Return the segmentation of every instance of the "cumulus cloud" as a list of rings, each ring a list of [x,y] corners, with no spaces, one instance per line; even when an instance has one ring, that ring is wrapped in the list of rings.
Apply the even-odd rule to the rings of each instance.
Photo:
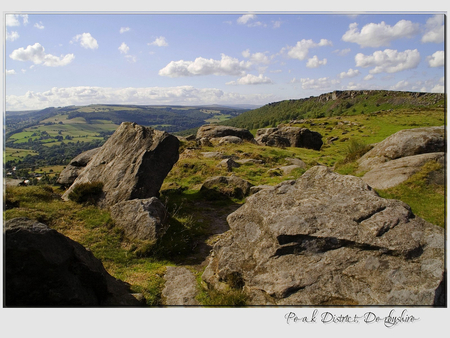
[[[421,40],[424,43],[429,43],[427,42],[436,43],[442,43],[444,40],[444,15],[440,14],[438,14],[428,19],[425,28],[425,32]]]
[[[43,24],[41,23],[43,22],[38,22],[40,23],[35,23],[34,27],[42,30],[43,29],[45,28]]]
[[[193,61],[186,61],[182,60],[176,61],[172,61],[165,67],[159,71],[159,76],[178,77],[206,75],[221,75],[244,76],[245,72],[249,69],[252,64],[249,62],[239,61],[238,59],[222,54],[221,56],[221,60],[207,59],[201,57],[197,58]]]
[[[445,56],[444,51],[436,51],[436,52],[432,54],[433,55],[427,57],[428,63],[430,67],[442,67],[444,66]]]
[[[271,27],[275,28],[273,29],[281,27],[281,23],[283,22],[280,21],[272,21],[273,26]]]
[[[14,31],[8,32],[7,30],[6,35],[6,40],[9,41],[13,41],[17,40],[20,36],[19,36],[18,32]]]
[[[266,54],[269,52],[263,52],[265,53],[259,52],[252,54],[251,54],[249,49],[246,50],[242,52],[242,54],[245,58],[248,58],[252,63],[257,64],[268,64],[270,63],[270,59]]]
[[[271,84],[272,82],[270,78],[266,77],[265,77],[261,74],[258,75],[260,76],[256,76],[251,74],[247,74],[247,75],[240,78],[236,81],[232,81],[225,84],[230,85],[248,85],[267,84]]]
[[[16,74],[15,70],[6,70],[6,75],[12,75]]]
[[[237,19],[237,23],[240,24],[247,24],[249,21],[257,19],[255,14],[246,14],[244,15],[243,15]]]
[[[7,14],[5,17],[5,23],[7,27],[10,26],[21,26],[20,19],[22,19],[23,24],[26,25],[28,24],[28,16],[27,14],[21,15],[23,14]]]
[[[90,49],[96,49],[98,48],[98,44],[96,39],[92,37],[90,33],[84,33],[76,35],[72,40],[71,43],[76,42],[80,42],[80,44],[83,48]]]
[[[119,46],[118,50],[119,48],[120,53],[127,54],[129,50],[129,48],[124,42]]]
[[[30,45],[25,48],[20,48],[15,50],[9,55],[11,59],[19,61],[30,61],[36,64],[41,64],[45,66],[56,67],[60,66],[64,66],[72,62],[75,57],[73,54],[61,55],[60,57],[54,56],[50,54],[46,54],[44,47],[37,43],[33,44],[35,45]]]
[[[301,78],[300,81],[302,85],[302,89],[306,89],[304,90],[311,89],[322,90],[331,88],[331,87],[340,83],[339,80],[334,79],[327,77],[321,77],[323,78],[315,79],[305,78]]]
[[[407,20],[401,20],[393,26],[388,25],[384,21],[378,24],[372,23],[365,25],[359,32],[357,23],[350,24],[348,30],[342,37],[343,41],[356,43],[363,47],[372,47],[389,46],[392,41],[402,38],[411,38],[420,32],[420,25]]]
[[[323,60],[319,60],[319,59],[316,55],[312,58],[308,59],[308,61],[306,65],[306,67],[311,68],[318,68],[319,66],[326,65],[327,61],[327,60],[325,57]]]
[[[374,78],[374,75],[370,74],[369,74],[363,78],[365,81],[368,81]]]
[[[377,51],[370,55],[365,55],[359,52],[355,57],[356,67],[360,67],[364,68],[371,67],[375,67],[368,72],[374,74],[385,72],[386,73],[394,73],[409,69],[412,69],[417,67],[421,59],[420,54],[417,49],[411,50],[406,50],[403,52],[399,52],[396,50],[386,49],[383,51]]]
[[[167,104],[191,105],[210,104],[248,103],[257,104],[264,104],[268,102],[272,102],[278,98],[271,94],[267,95],[258,94],[254,95],[244,95],[237,93],[227,92],[214,88],[196,88],[192,86],[179,86],[177,87],[156,87],[134,88],[113,88],[91,87],[83,87],[53,88],[47,91],[39,92],[30,91],[20,96],[12,95],[6,96],[6,109],[14,110],[42,109],[51,106],[88,105],[89,104],[149,104],[149,102],[160,105]]]
[[[157,38],[152,42],[147,44],[150,45],[154,45],[159,47],[168,46],[168,44],[165,38],[166,37],[161,36]]]
[[[410,83],[409,82],[405,80],[401,80],[396,84],[390,87],[391,90],[402,90],[409,89],[410,85]]]
[[[131,55],[126,55],[125,57],[127,61],[131,63],[135,63],[137,60],[137,58],[135,56]]]
[[[332,46],[332,42],[326,39],[321,39],[319,43],[312,42],[314,41],[310,39],[308,40],[304,39],[302,40],[297,42],[296,46],[293,47],[289,46],[284,48],[279,52],[283,53],[287,51],[287,53],[288,57],[296,59],[303,60],[307,58],[308,57],[309,49],[318,47],[327,46]]]
[[[357,70],[350,69],[346,72],[341,72],[339,75],[339,76],[341,79],[348,78],[352,78],[357,76],[361,73],[359,72],[361,71]]]
[[[439,83],[434,86],[430,91],[434,93],[444,93],[444,77],[442,77],[439,81]]]
[[[130,28],[128,27],[122,27],[121,26],[120,31],[121,34],[126,32],[130,31]]]

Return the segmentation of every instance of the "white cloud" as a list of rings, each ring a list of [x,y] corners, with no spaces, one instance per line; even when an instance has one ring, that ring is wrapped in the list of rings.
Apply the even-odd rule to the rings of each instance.
[[[361,73],[359,72],[361,71],[357,70],[350,69],[346,72],[341,72],[339,75],[339,76],[341,79],[348,78],[352,78],[357,76]]]
[[[363,78],[365,81],[368,81],[374,78],[374,75],[370,74],[369,74]]]
[[[35,45],[30,45],[25,48],[20,48],[15,50],[9,55],[11,59],[19,61],[30,61],[36,64],[42,64],[45,66],[55,67],[60,66],[64,66],[70,63],[75,58],[73,54],[62,55],[59,57],[54,56],[50,54],[45,54],[45,48],[38,43],[33,44]]]
[[[364,68],[371,67],[375,67],[368,72],[374,74],[385,72],[388,73],[394,73],[409,69],[412,69],[417,67],[420,61],[420,54],[417,49],[411,50],[407,50],[403,52],[399,52],[396,50],[387,49],[383,51],[377,51],[370,55],[365,55],[359,52],[355,57],[356,67],[360,67]]]
[[[7,27],[10,26],[20,26],[20,18],[22,18],[23,24],[26,25],[28,24],[28,15],[26,14],[23,15],[19,14],[7,14],[5,19],[5,23]]]
[[[195,61],[186,61],[182,60],[176,61],[172,61],[165,67],[158,72],[160,76],[178,77],[204,75],[222,75],[243,76],[246,70],[248,70],[252,64],[249,62],[239,61],[238,59],[222,54],[221,56],[221,60],[207,59],[200,57],[195,59]]]
[[[91,87],[77,87],[59,88],[55,87],[50,90],[43,92],[36,92],[30,91],[20,96],[12,95],[6,96],[6,106],[7,110],[17,110],[42,109],[51,106],[85,105],[92,104],[147,104],[150,102],[161,105],[166,104],[192,105],[209,104],[219,104],[242,103],[263,104],[280,99],[271,94],[265,95],[260,94],[250,95],[244,95],[237,93],[227,92],[214,88],[196,88],[192,86],[181,86],[177,87],[157,87],[135,88],[113,88]]]
[[[14,31],[8,32],[7,30],[6,35],[6,40],[9,41],[13,41],[17,40],[20,36],[19,36],[18,32]]]
[[[280,21],[272,21],[273,26],[271,27],[275,28],[273,29],[281,27],[281,23],[283,22]]]
[[[76,42],[80,42],[80,45],[85,48],[88,49],[96,49],[98,48],[98,44],[96,39],[92,37],[90,33],[82,33],[84,34],[79,34],[74,37],[71,42],[71,43]]]
[[[340,83],[339,80],[328,78],[330,77],[322,77],[324,78],[315,79],[305,78],[301,78],[300,81],[302,85],[302,89],[313,89],[324,90],[330,88],[335,85]]]
[[[121,26],[120,31],[121,34],[126,32],[130,31],[130,28],[128,27],[122,27]]]
[[[258,75],[260,76],[256,76],[251,74],[247,74],[247,75],[240,78],[236,81],[232,81],[225,84],[230,85],[246,85],[267,84],[271,84],[272,82],[270,78],[266,77],[265,77],[261,74]]]
[[[424,43],[429,43],[427,42],[436,43],[442,43],[444,40],[444,15],[440,14],[438,14],[428,19],[425,27],[426,31],[421,40]]]
[[[15,75],[16,74],[15,70],[6,70],[6,75]]]
[[[45,28],[43,24],[41,23],[43,22],[38,22],[40,23],[35,23],[34,27],[42,30],[43,29]]]
[[[410,83],[409,82],[405,80],[401,80],[396,84],[390,87],[391,90],[404,90],[409,88],[410,87]]]
[[[240,24],[246,24],[250,21],[256,19],[256,15],[254,14],[247,14],[243,15],[237,19],[237,23]]]
[[[430,91],[434,93],[444,93],[444,77],[442,77],[439,81],[439,83],[434,86]]]
[[[356,43],[363,47],[374,47],[387,46],[394,40],[402,38],[410,38],[419,33],[420,25],[407,20],[401,20],[393,26],[388,25],[384,21],[378,24],[372,23],[366,25],[358,32],[358,23],[353,23],[349,25],[349,29],[342,37],[343,41]]]
[[[308,57],[309,49],[318,47],[327,46],[332,46],[332,42],[326,39],[321,39],[319,43],[314,43],[312,39],[307,40],[303,39],[303,40],[297,42],[296,46],[293,47],[289,46],[284,48],[279,52],[284,53],[286,50],[287,52],[288,57],[297,59],[302,60],[306,59]]]
[[[436,52],[432,54],[433,55],[427,57],[428,62],[430,67],[444,67],[445,57],[444,51],[436,51]]]
[[[137,60],[138,59],[134,56],[130,55],[126,55],[125,57],[127,60],[128,61],[131,63],[135,63]]]
[[[242,52],[242,54],[244,57],[249,59],[252,63],[259,64],[268,64],[270,63],[270,59],[266,54],[269,52],[263,52],[265,53],[259,52],[252,54],[251,54],[249,49],[246,50]]]
[[[154,41],[150,43],[147,44],[149,45],[154,45],[159,47],[168,46],[168,44],[165,38],[166,37],[161,36],[157,38],[156,37],[155,41]]]
[[[322,65],[326,65],[327,61],[327,60],[325,57],[323,60],[319,60],[317,56],[315,55],[314,54],[313,58],[308,59],[306,66],[306,67],[311,68],[317,68]]]
[[[335,53],[340,56],[344,56],[348,54],[351,50],[350,48],[345,48],[347,49],[341,49],[343,50],[337,49],[332,52],[333,53]]]
[[[119,46],[118,50],[119,48],[120,53],[127,54],[129,50],[129,48],[124,42]]]

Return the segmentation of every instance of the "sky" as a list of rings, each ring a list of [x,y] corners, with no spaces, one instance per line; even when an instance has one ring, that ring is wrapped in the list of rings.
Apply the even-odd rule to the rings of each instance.
[[[28,110],[72,105],[105,104],[180,105],[235,104],[261,105],[287,99],[299,99],[339,90],[379,89],[444,93],[444,12],[356,14],[351,12],[304,14],[297,12],[247,12],[187,13],[81,13],[61,12],[55,13],[15,12],[5,13],[4,22],[5,41],[4,62],[6,110]]]

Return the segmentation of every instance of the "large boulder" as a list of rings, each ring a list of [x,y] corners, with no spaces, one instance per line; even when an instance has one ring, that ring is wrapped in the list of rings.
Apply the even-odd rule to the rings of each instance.
[[[323,144],[322,137],[320,133],[312,131],[306,128],[282,126],[278,128],[270,128],[260,129],[257,131],[256,142],[262,145],[268,146],[285,147],[298,147],[319,150]]]
[[[193,273],[185,267],[168,267],[164,278],[166,281],[164,288],[162,292],[162,296],[165,305],[174,306],[182,306],[199,305],[198,301],[195,298],[198,292],[196,279]]]
[[[253,185],[247,181],[233,175],[234,176],[218,176],[207,179],[202,185],[200,191],[205,194],[214,197],[220,195],[242,199],[250,194],[250,189]]]
[[[249,197],[244,205],[226,218],[231,229],[215,244],[207,267],[202,277],[205,282],[217,289],[229,287],[242,288],[248,296],[250,305],[387,305],[391,306],[424,305],[441,305],[445,298],[444,265],[444,230],[413,215],[408,205],[400,201],[384,199],[358,177],[340,175],[321,165],[310,169],[293,184],[281,184],[272,189],[264,189]]]
[[[234,136],[238,137],[243,140],[247,140],[250,141],[254,139],[250,131],[244,128],[238,128],[229,126],[213,125],[204,125],[198,129],[196,137],[198,141],[203,138],[211,139],[212,138],[220,138],[228,136]]]
[[[67,200],[70,193],[77,184],[97,182],[103,182],[103,193],[98,202],[99,207],[107,208],[119,202],[138,198],[143,199],[158,196],[163,181],[179,157],[178,149],[179,141],[176,137],[168,133],[141,126],[134,123],[123,122],[116,131],[105,143],[80,174],[69,189],[63,194],[63,199]]]
[[[376,189],[387,189],[402,183],[421,170],[421,169],[428,161],[435,161],[441,164],[442,169],[445,165],[445,152],[439,152],[437,153],[429,153],[410,156],[400,158],[380,164],[374,167],[361,178],[372,187]]]
[[[64,186],[68,186],[72,185],[75,180],[78,176],[81,170],[83,170],[90,161],[92,157],[96,155],[101,148],[95,148],[84,152],[75,157],[66,167],[60,174],[59,179],[58,177],[57,183]]]
[[[51,229],[47,225],[25,218],[16,218],[6,222],[4,228],[4,256],[5,306],[10,307],[33,307],[120,306],[139,306],[141,303],[129,293],[128,285],[108,274],[100,261],[96,258],[80,244]]]
[[[388,137],[384,140],[376,145],[368,152],[361,157],[358,161],[359,166],[358,171],[368,171],[380,164],[399,158],[426,153],[445,152],[446,148],[445,128],[443,125],[438,127],[430,127],[402,130]]]
[[[147,199],[137,199],[119,202],[110,208],[111,216],[116,225],[124,229],[125,236],[131,239],[135,239],[149,241],[155,241],[164,235],[169,226],[168,219],[168,213],[165,207],[158,198],[154,197]]]

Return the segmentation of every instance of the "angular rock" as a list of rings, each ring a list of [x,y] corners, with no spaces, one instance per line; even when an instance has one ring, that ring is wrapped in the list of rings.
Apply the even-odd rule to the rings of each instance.
[[[110,276],[99,260],[95,258],[91,252],[86,250],[82,245],[51,229],[47,225],[25,218],[16,218],[6,222],[4,227],[5,259],[5,299],[5,305],[9,307],[60,307],[137,306],[141,304],[129,291],[127,284]]]
[[[441,152],[446,152],[445,126],[440,126],[438,127],[431,127],[411,129],[402,130],[388,137],[384,140],[376,145],[368,152],[361,157],[358,161],[359,166],[358,171],[367,171],[382,163],[399,158],[426,153]]]
[[[165,305],[180,306],[199,305],[197,300],[195,298],[197,294],[197,284],[196,279],[192,272],[183,267],[167,267],[166,273],[164,277],[166,281],[162,294]]]
[[[306,128],[282,126],[284,127],[274,128],[259,129],[255,139],[257,143],[267,146],[286,147],[298,147],[319,150],[323,144],[322,137],[320,133],[312,131]]]
[[[218,163],[217,167],[222,167],[227,168],[227,169],[230,173],[232,170],[232,168],[236,168],[240,167],[240,164],[236,162],[231,158],[227,158],[229,159],[225,159]]]
[[[177,161],[179,157],[178,149],[179,141],[176,137],[167,133],[138,125],[134,123],[124,122],[106,142],[88,164],[64,195],[63,199],[67,200],[70,193],[77,184],[94,182],[99,181],[103,183],[103,193],[98,203],[99,207],[107,208],[119,202],[136,198],[141,199],[157,196],[164,179]]]
[[[205,137],[201,137],[203,138],[198,139],[197,143],[202,147],[212,147],[213,145],[209,138]]]
[[[285,175],[289,175],[293,170],[300,169],[304,169],[304,167],[298,165],[292,164],[294,165],[284,166],[283,166],[279,168],[283,173]]]
[[[376,189],[387,189],[395,186],[403,182],[421,170],[422,166],[429,161],[436,161],[444,167],[445,165],[445,153],[441,152],[436,153],[430,153],[404,157],[400,158],[380,164],[374,167],[361,178],[372,187]]]
[[[202,154],[204,158],[226,158],[226,157],[223,153],[219,152],[203,152],[200,154]]]
[[[95,148],[90,150],[89,150],[80,154],[73,159],[60,174],[59,179],[58,177],[57,183],[65,186],[71,186],[79,174],[90,161],[92,157],[96,155],[101,148]]]
[[[301,159],[295,158],[286,158],[285,160],[291,165],[296,165],[302,168],[306,169],[307,165],[306,167],[305,161],[304,163]]]
[[[241,199],[250,194],[250,189],[253,185],[247,181],[235,176],[217,176],[206,180],[202,185],[200,190],[204,193],[218,193],[229,197],[233,197]]]
[[[254,159],[239,159],[241,160],[236,160],[237,163],[242,164],[263,164],[264,162],[265,161]]]
[[[235,136],[241,138],[242,140],[246,140],[250,141],[253,140],[253,136],[250,131],[244,128],[237,128],[229,126],[211,125],[204,125],[198,129],[196,137],[198,140],[204,138],[209,138],[207,139],[216,138],[221,138],[227,136]]]
[[[251,195],[255,194],[260,191],[263,190],[269,189],[271,190],[275,188],[275,186],[267,185],[259,185],[257,186],[252,186],[250,189],[250,193]]]
[[[439,303],[445,298],[444,267],[444,230],[413,215],[409,207],[401,201],[383,199],[358,177],[338,175],[322,165],[310,169],[292,184],[283,184],[248,197],[245,204],[226,218],[231,228],[215,245],[207,267],[202,277],[210,286],[219,289],[233,281],[235,287],[242,288],[249,298],[248,305],[270,304],[275,305],[383,305],[395,306],[420,305],[444,305]]]
[[[148,199],[135,199],[133,200],[120,202],[111,207],[111,216],[117,226],[119,226],[124,229],[125,236],[131,239],[136,239],[148,241],[155,241],[164,235],[169,226],[168,219],[169,219],[167,211],[165,207],[158,198],[153,197]]]

